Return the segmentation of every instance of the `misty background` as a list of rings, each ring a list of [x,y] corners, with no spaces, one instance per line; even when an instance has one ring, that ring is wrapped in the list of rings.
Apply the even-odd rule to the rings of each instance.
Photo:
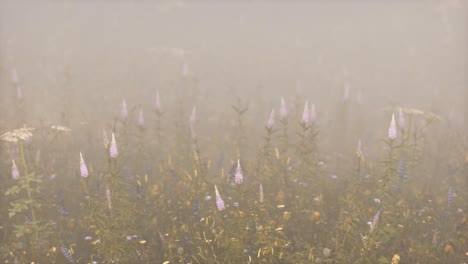
[[[187,116],[193,106],[198,105],[197,113],[214,126],[229,116],[238,97],[249,103],[250,123],[265,123],[272,108],[278,108],[281,96],[285,97],[292,112],[300,119],[304,99],[314,103],[323,127],[333,126],[334,118],[333,107],[343,101],[344,86],[349,86],[349,103],[358,105],[367,118],[388,126],[389,112],[383,117],[381,109],[400,106],[430,111],[444,118],[452,114],[460,126],[466,125],[468,78],[467,3],[462,1],[294,1],[288,4],[277,1],[221,1],[6,1],[0,1],[0,108],[2,115],[0,126],[2,131],[12,128],[17,92],[12,82],[12,71],[16,71],[25,101],[25,122],[32,125],[39,120],[48,124],[62,123],[65,116],[76,125],[91,123],[93,118],[112,119],[119,115],[121,101],[125,99],[134,112],[139,107],[152,112],[156,91],[160,92],[163,108],[170,112],[181,94],[190,95],[191,101],[185,101]],[[180,83],[181,75],[195,85],[188,88]]]

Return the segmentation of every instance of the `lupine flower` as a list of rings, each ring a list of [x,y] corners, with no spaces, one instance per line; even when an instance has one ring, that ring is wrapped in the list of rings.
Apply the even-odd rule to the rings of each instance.
[[[404,128],[405,126],[405,120],[404,115],[402,109],[402,108],[399,109],[398,120],[398,124],[400,128]]]
[[[126,119],[128,115],[128,111],[127,104],[125,99],[123,99],[121,109],[121,117],[122,119]]]
[[[262,203],[263,203],[264,199],[264,195],[263,186],[261,183],[259,186],[259,202]]]
[[[235,179],[235,183],[237,184],[241,184],[243,181],[243,176],[242,169],[240,164],[240,160],[238,158],[237,166],[234,179]]]
[[[192,136],[192,138],[196,138],[195,126],[196,118],[196,108],[194,105],[194,109],[193,107],[189,120],[189,124]]]
[[[379,219],[379,218],[381,211],[382,208],[380,207],[376,213],[373,218],[373,220],[371,224],[371,228],[370,232],[372,233],[375,229],[378,223]]]
[[[162,108],[161,107],[159,92],[156,93],[155,106],[155,110],[159,113],[161,113]]]
[[[189,67],[187,62],[184,62],[182,69],[182,76],[186,77],[187,76],[189,75]]]
[[[107,185],[106,192],[106,197],[108,205],[109,211],[112,211],[112,195],[110,190],[108,186]]]
[[[218,190],[216,185],[214,185],[215,189],[216,201],[217,208],[220,212],[221,211],[225,209],[225,205],[223,200]]]
[[[88,170],[84,160],[81,151],[80,154],[80,173],[81,177],[84,177],[85,178],[89,176]]]
[[[349,82],[347,81],[345,81],[344,86],[343,98],[344,102],[347,102],[349,100],[350,86]]]
[[[356,149],[356,154],[358,157],[358,158],[362,157],[362,146],[361,139],[358,139],[357,150]]]
[[[19,179],[19,171],[16,164],[14,160],[12,160],[12,165],[11,170],[12,178],[15,180]]]
[[[395,121],[394,114],[392,114],[392,117],[390,125],[388,131],[388,135],[389,139],[394,140],[396,138],[396,134],[397,134]]]
[[[109,140],[108,135],[105,129],[103,127],[103,143],[105,148],[108,148],[109,146],[109,142],[110,144]]]
[[[74,263],[74,260],[70,252],[65,246],[61,246],[61,251],[69,263]]]
[[[266,127],[269,129],[272,129],[273,125],[274,127],[275,119],[275,112],[273,108],[270,114],[269,119],[268,119]]]
[[[401,179],[405,180],[406,178],[407,180],[407,171],[406,164],[405,160],[401,159],[399,162],[397,169],[397,173]]]
[[[310,108],[310,120],[311,122],[315,122],[317,117],[315,108],[315,104],[312,104]]]
[[[288,112],[285,101],[284,97],[281,97],[281,101],[280,112],[279,110],[280,117],[281,119],[285,119],[287,117],[288,113]]]
[[[112,136],[112,137],[109,150],[110,154],[110,157],[113,158],[117,158],[118,154],[118,150],[115,138],[115,135],[113,131]]]
[[[143,127],[144,125],[144,116],[143,109],[140,109],[137,121],[138,126]]]
[[[448,190],[447,197],[447,201],[448,207],[452,207],[454,198],[454,190],[452,186],[450,186]]]
[[[356,100],[359,105],[362,105],[363,104],[363,100],[362,91],[359,89],[357,92]]]
[[[23,99],[23,93],[21,88],[19,85],[15,88],[17,88],[16,90],[17,100],[20,101]]]
[[[304,110],[302,116],[302,120],[304,124],[308,124],[310,120],[310,115],[308,105],[308,101],[306,101],[305,104]]]
[[[13,69],[11,73],[11,76],[13,84],[16,85],[19,83],[19,79],[16,69]]]

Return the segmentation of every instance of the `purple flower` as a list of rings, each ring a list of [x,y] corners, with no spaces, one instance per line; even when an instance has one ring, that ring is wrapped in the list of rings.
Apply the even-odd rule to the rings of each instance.
[[[274,127],[275,119],[275,111],[273,108],[270,114],[269,119],[268,119],[266,127],[269,129],[272,129],[273,125]]]
[[[373,220],[371,224],[371,228],[370,232],[372,233],[375,229],[378,223],[380,214],[382,209],[381,210],[381,206],[376,213],[373,218]]]
[[[398,120],[398,124],[400,128],[404,128],[405,126],[405,120],[404,115],[402,109],[402,108],[399,109]]]
[[[159,113],[161,113],[162,108],[161,107],[159,92],[156,93],[155,106],[155,110]]]
[[[397,134],[395,121],[394,114],[392,114],[392,117],[388,131],[388,135],[389,139],[394,140],[396,138]]]
[[[221,211],[225,209],[225,205],[223,200],[220,194],[219,193],[219,192],[216,185],[214,185],[215,189],[216,200],[216,204],[219,211]]]
[[[118,150],[115,138],[115,134],[113,133],[112,132],[112,137],[109,150],[110,156],[112,158],[117,158],[118,154]]]
[[[240,160],[238,159],[237,167],[236,170],[234,178],[235,178],[235,183],[237,184],[241,184],[243,181],[243,176],[242,169],[240,164]]]
[[[309,117],[311,122],[315,122],[317,117],[315,108],[315,104],[312,104],[310,110],[310,117]]]
[[[263,186],[260,182],[259,189],[259,202],[262,203],[263,203],[264,199],[264,195]]]
[[[144,125],[144,116],[143,109],[140,109],[137,121],[138,126],[143,127]]]
[[[15,180],[19,179],[19,171],[16,164],[14,160],[12,160],[12,166],[11,168],[12,178]]]
[[[121,109],[121,117],[122,119],[126,119],[128,115],[127,103],[126,103],[125,99],[123,99]]]
[[[306,101],[305,104],[304,110],[302,115],[302,119],[303,123],[307,125],[309,123],[310,119],[310,115],[308,105],[308,101]]]
[[[18,84],[16,91],[17,96],[17,100],[20,101],[23,99],[23,93],[21,88]]]
[[[80,171],[81,177],[84,177],[85,178],[89,176],[88,170],[84,160],[81,151],[80,154]]]
[[[281,119],[285,119],[287,117],[288,113],[288,112],[285,101],[284,97],[281,97],[281,101],[280,112],[279,110],[280,117]]]

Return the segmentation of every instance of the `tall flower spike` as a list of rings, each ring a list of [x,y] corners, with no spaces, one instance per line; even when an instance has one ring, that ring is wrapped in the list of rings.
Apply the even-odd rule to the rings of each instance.
[[[347,102],[349,99],[350,89],[350,85],[348,81],[345,81],[344,87],[343,98],[344,102]]]
[[[302,120],[304,124],[308,124],[310,120],[310,115],[308,105],[308,101],[306,101],[305,104],[304,110],[302,116]]]
[[[113,131],[112,136],[112,137],[109,150],[110,156],[112,158],[117,158],[118,154],[118,150],[115,138],[115,135]]]
[[[382,208],[380,207],[376,213],[373,218],[373,220],[371,224],[371,228],[370,232],[372,233],[375,229],[377,226],[379,219]]]
[[[16,91],[17,96],[17,100],[20,101],[23,99],[23,93],[21,88],[22,87],[18,85]]]
[[[215,189],[216,200],[216,204],[219,211],[221,211],[225,209],[225,205],[223,200],[218,190],[216,185],[214,185]]]
[[[121,117],[122,119],[126,119],[128,115],[128,111],[127,104],[125,99],[123,99],[121,107]]]
[[[260,183],[259,188],[259,202],[262,203],[263,203],[264,199],[263,185]]]
[[[84,160],[81,151],[80,154],[80,173],[81,177],[84,177],[85,178],[89,176],[88,170]]]
[[[110,190],[108,186],[107,185],[106,192],[106,197],[108,205],[109,212],[110,211],[112,211],[112,195]]]
[[[196,121],[196,106],[194,106],[191,113],[189,120],[190,126],[194,126]]]
[[[362,157],[362,146],[361,139],[358,139],[357,149],[356,154],[358,158]]]
[[[310,110],[310,120],[311,122],[315,122],[317,117],[315,108],[315,104],[312,104]]]
[[[143,127],[144,125],[144,116],[143,109],[140,109],[137,121],[138,126]]]
[[[160,97],[159,92],[156,93],[155,106],[155,110],[159,113],[161,113],[162,108],[161,107]]]
[[[281,101],[280,112],[280,117],[281,119],[285,119],[287,117],[288,113],[284,97],[281,97]]]
[[[15,180],[19,179],[19,171],[16,164],[14,160],[12,160],[12,165],[11,170],[12,178]]]
[[[400,128],[404,128],[405,126],[405,118],[403,113],[402,108],[399,109],[398,120],[398,124]]]
[[[235,183],[237,184],[241,184],[243,181],[243,176],[242,169],[240,164],[240,160],[238,158],[237,166],[235,174]]]
[[[272,129],[275,123],[275,111],[273,108],[270,114],[269,118],[267,122],[267,125],[266,125],[268,129]]]
[[[396,138],[397,134],[395,121],[394,114],[392,114],[392,117],[388,131],[388,135],[389,139],[394,140]]]

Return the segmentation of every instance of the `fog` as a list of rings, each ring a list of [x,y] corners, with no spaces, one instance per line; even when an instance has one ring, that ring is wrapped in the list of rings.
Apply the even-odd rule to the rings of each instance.
[[[388,241],[414,241],[420,236],[432,238],[435,232],[441,239],[435,246],[438,252],[419,263],[461,263],[466,260],[467,237],[463,240],[435,224],[425,230],[413,228],[414,237],[376,238],[394,251],[380,251],[358,258],[359,246],[337,242],[324,234],[315,220],[312,229],[295,214],[321,212],[327,231],[340,230],[338,211],[354,211],[331,196],[347,197],[349,180],[337,187],[328,182],[301,184],[302,174],[329,180],[330,175],[341,179],[356,172],[356,146],[362,147],[366,157],[361,174],[361,157],[358,153],[358,176],[369,175],[369,184],[357,190],[369,190],[381,199],[392,199],[394,188],[380,189],[378,179],[400,174],[401,160],[409,164],[410,178],[403,195],[414,211],[429,207],[425,194],[434,200],[446,199],[449,186],[456,187],[458,203],[450,220],[455,224],[463,221],[466,232],[468,141],[468,5],[466,1],[290,1],[108,1],[26,1],[0,0],[0,134],[24,127],[35,127],[33,145],[19,167],[27,170],[27,163],[46,179],[58,183],[47,183],[35,197],[42,202],[57,199],[44,193],[72,190],[67,199],[71,218],[82,219],[79,201],[78,153],[82,151],[94,171],[89,181],[103,183],[94,189],[96,197],[104,197],[107,161],[102,149],[102,131],[113,132],[124,144],[124,157],[109,168],[129,175],[123,183],[132,186],[145,175],[149,175],[148,194],[153,184],[162,190],[145,200],[158,210],[143,209],[153,219],[130,228],[140,236],[151,233],[153,238],[145,237],[146,248],[134,249],[127,259],[101,236],[102,246],[95,248],[81,246],[85,235],[95,236],[80,223],[58,239],[49,237],[47,246],[14,235],[13,224],[21,220],[7,217],[12,196],[2,198],[1,258],[8,263],[34,261],[61,263],[69,259],[64,252],[44,256],[48,248],[78,244],[74,254],[76,263],[106,262],[137,263],[183,263],[316,263],[319,255],[323,263],[341,263],[345,259],[352,259],[352,263],[373,263],[385,255],[388,264],[396,253],[402,255],[402,263],[415,263],[423,258],[407,248]],[[278,239],[281,246],[239,238],[241,261],[223,244],[197,250],[195,224],[163,222],[160,210],[173,210],[180,220],[183,216],[175,206],[158,204],[157,200],[189,201],[189,208],[208,194],[214,197],[213,184],[235,200],[236,193],[229,191],[229,169],[240,158],[247,182],[253,186],[262,183],[273,191],[268,195],[275,211],[279,193],[291,189],[293,193],[285,203],[295,225],[314,230],[299,240],[300,232],[287,228],[287,220],[275,220],[274,227],[285,226],[285,236],[261,238],[268,240]],[[1,193],[16,184],[10,180],[11,159],[19,164],[22,150],[3,142],[0,152]],[[385,144],[392,115],[399,120],[401,115],[407,116],[396,138]],[[49,137],[46,131],[55,124],[72,130],[66,137]],[[8,254],[20,250],[6,245],[23,241],[29,247],[24,254]],[[311,149],[302,150],[300,138],[311,132]],[[315,196],[319,197],[326,191],[331,199],[314,209]],[[264,254],[259,251],[270,247],[283,252],[286,257]],[[174,172],[185,189],[162,178]],[[390,201],[383,213],[396,215],[400,209]],[[196,178],[202,171],[208,176],[191,186],[184,177]],[[203,220],[217,211],[213,202],[204,209]],[[304,105],[314,116],[312,126],[304,118]],[[313,258],[294,259],[295,254],[314,251]],[[133,203],[135,194],[131,193],[120,204],[121,208]],[[50,209],[41,213],[43,223],[54,217]],[[288,123],[280,112],[282,97],[287,108]],[[242,201],[249,205],[249,199],[242,195],[240,208],[254,215],[252,207],[242,208]],[[282,182],[269,181],[270,176],[289,174]],[[102,232],[107,228],[90,216],[89,221]],[[306,163],[323,164],[310,170],[301,166]],[[122,117],[122,102],[128,106],[129,116]],[[41,152],[43,165],[33,160],[36,152]],[[184,236],[174,230],[187,224],[187,229]],[[273,108],[275,125],[267,123]],[[443,215],[436,216],[433,207],[430,216],[443,220]],[[158,247],[157,257],[147,253]],[[356,234],[368,232],[366,224]],[[275,158],[284,165],[270,165]],[[298,199],[309,192],[311,196],[304,200]],[[158,241],[161,234],[169,243]],[[453,254],[446,245],[457,248]],[[226,224],[225,230],[237,230]],[[331,255],[325,253],[324,248],[331,249]],[[180,190],[176,196],[170,188]]]

